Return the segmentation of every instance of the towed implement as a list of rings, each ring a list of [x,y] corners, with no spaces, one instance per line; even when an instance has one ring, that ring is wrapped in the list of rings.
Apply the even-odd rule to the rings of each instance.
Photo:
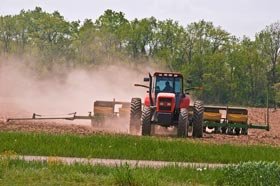
[[[32,114],[32,117],[24,117],[18,118],[20,117],[12,118],[7,118],[7,122],[12,121],[33,120],[72,120],[91,120],[92,127],[93,126],[102,126],[106,119],[109,119],[124,118],[129,116],[130,108],[130,103],[128,102],[123,102],[112,100],[114,101],[95,101],[93,105],[93,110],[86,115],[77,115],[77,112],[69,113],[70,114],[56,115],[43,115],[35,113]]]
[[[205,106],[204,109],[204,126],[208,128],[213,130],[214,133],[232,134],[236,134],[237,135],[242,134],[247,135],[248,133],[248,129],[250,128],[259,129],[263,129],[269,131],[269,129],[268,114],[266,114],[264,119],[265,123],[254,124],[250,123],[249,124],[248,115],[248,110],[245,108],[235,107],[213,106]]]

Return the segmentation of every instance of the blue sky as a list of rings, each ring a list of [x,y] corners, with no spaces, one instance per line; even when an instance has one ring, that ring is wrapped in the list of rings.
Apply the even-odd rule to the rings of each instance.
[[[178,21],[181,25],[185,26],[189,23],[203,19],[207,21],[212,21],[215,26],[220,26],[227,31],[239,37],[245,35],[253,38],[256,32],[258,32],[265,28],[265,26],[277,21],[280,20],[280,0],[139,0],[135,1],[131,0],[80,0],[78,1],[68,0],[0,0],[0,15],[17,14],[23,9],[33,9],[37,6],[42,7],[44,11],[52,12],[57,10],[69,21],[79,20],[83,21],[86,17],[95,20],[99,16],[107,9],[111,9],[117,11],[121,11],[125,13],[127,19],[131,20],[135,18],[139,19],[153,16],[160,20],[171,19]]]

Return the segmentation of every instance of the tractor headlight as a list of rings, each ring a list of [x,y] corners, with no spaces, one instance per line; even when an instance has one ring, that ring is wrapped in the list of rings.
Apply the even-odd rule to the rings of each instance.
[[[160,107],[161,106],[166,106],[164,107],[168,106],[166,107],[171,107],[171,102],[159,102]]]

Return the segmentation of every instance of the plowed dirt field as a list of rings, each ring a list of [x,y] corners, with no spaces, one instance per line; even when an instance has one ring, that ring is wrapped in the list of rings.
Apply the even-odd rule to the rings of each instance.
[[[88,121],[88,123],[82,122],[80,124],[78,119],[73,122],[69,121],[29,121],[5,122],[7,117],[22,116],[31,116],[31,114],[19,109],[14,110],[12,105],[2,103],[0,106],[0,131],[15,131],[38,132],[43,132],[57,134],[71,133],[75,134],[86,135],[91,135],[95,133],[107,133],[111,132],[118,133],[128,133],[128,120],[118,121],[110,121],[110,124],[104,128],[92,127]],[[206,143],[226,143],[241,144],[245,145],[250,144],[259,144],[276,146],[280,146],[280,110],[269,109],[270,117],[269,119],[270,123],[270,131],[261,130],[255,129],[249,129],[248,135],[229,135],[219,134],[205,133],[203,139],[193,139],[202,141]],[[264,123],[264,120],[266,109],[258,108],[249,108],[249,122],[252,123],[259,124]],[[166,137],[174,137],[174,134],[166,132]]]

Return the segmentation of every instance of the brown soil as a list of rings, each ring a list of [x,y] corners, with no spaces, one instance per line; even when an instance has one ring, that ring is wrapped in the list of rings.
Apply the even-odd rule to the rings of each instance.
[[[78,121],[75,121],[75,124],[70,122],[52,121],[28,121],[12,122],[6,123],[5,120],[8,116],[17,116],[21,113],[25,116],[31,113],[16,112],[8,111],[10,112],[0,110],[0,131],[13,131],[36,132],[42,132],[56,134],[62,134],[69,133],[83,135],[91,135],[98,132],[99,133],[103,131],[102,129],[93,127],[88,124],[79,125]],[[248,135],[229,135],[219,134],[205,133],[203,139],[194,139],[208,143],[217,143],[222,144],[226,143],[247,145],[250,144],[259,144],[276,146],[280,146],[280,110],[269,109],[270,117],[270,131],[255,129],[249,129]],[[265,120],[264,117],[266,109],[256,108],[249,108],[249,122],[256,124],[263,124]],[[125,130],[104,130],[111,132],[118,132],[127,133],[127,127],[126,125]],[[127,121],[121,124],[127,125],[127,124]],[[117,123],[119,122],[113,121],[111,123]]]

